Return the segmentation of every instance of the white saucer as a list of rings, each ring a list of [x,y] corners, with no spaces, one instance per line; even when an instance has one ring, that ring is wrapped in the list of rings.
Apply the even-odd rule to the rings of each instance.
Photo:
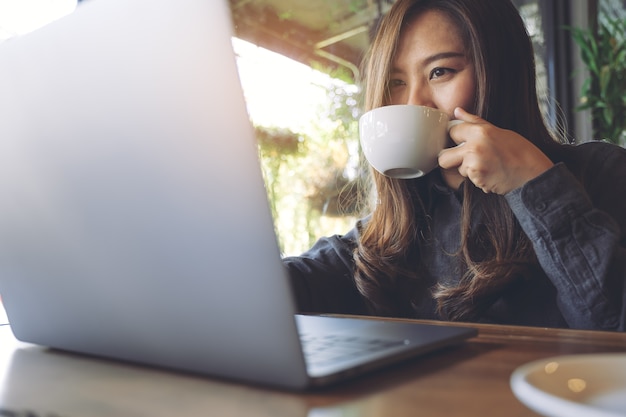
[[[511,388],[518,399],[533,411],[549,417],[626,417],[626,353],[609,353],[607,354],[594,354],[561,356],[535,361],[521,366],[515,370],[510,379]]]

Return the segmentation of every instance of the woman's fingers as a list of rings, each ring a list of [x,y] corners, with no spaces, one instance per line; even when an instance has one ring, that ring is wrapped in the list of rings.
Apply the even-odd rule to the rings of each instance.
[[[457,169],[460,175],[469,179],[479,188],[486,192],[504,194],[522,185],[549,169],[553,164],[534,144],[513,131],[498,128],[478,116],[471,114],[460,108],[456,108],[454,113],[456,118],[465,122],[454,126],[450,131],[450,135],[456,146],[443,150],[439,155],[439,166],[444,169]]]

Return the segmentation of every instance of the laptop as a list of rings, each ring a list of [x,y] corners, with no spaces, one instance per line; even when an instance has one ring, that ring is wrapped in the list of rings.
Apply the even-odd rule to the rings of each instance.
[[[216,0],[88,0],[72,14],[30,34],[0,44],[0,291],[13,333],[20,340],[67,351],[220,378],[296,390],[322,386],[474,337],[476,329],[361,318],[299,315],[281,258],[258,158],[254,132],[248,116],[232,48],[232,24],[228,3]],[[321,337],[324,345],[332,340],[342,346],[342,362],[327,352],[318,360],[304,358]],[[369,343],[368,355],[358,355],[355,350]]]

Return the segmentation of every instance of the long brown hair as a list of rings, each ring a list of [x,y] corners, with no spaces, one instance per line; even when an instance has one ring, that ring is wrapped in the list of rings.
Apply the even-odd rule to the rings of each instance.
[[[517,9],[507,0],[398,0],[382,21],[365,62],[365,111],[388,104],[387,80],[400,35],[404,27],[411,24],[418,14],[434,9],[444,13],[458,26],[469,58],[474,65],[476,92],[473,112],[497,126],[515,131],[527,138],[550,156],[558,145],[544,123],[537,96],[534,56],[531,42]],[[430,229],[424,199],[427,194],[424,179],[406,180],[391,179],[371,170],[375,197],[372,215],[362,228],[359,241],[354,253],[356,286],[368,301],[372,314],[392,316],[410,316],[412,312],[412,292],[419,277],[419,241],[427,239]],[[521,229],[503,196],[484,193],[465,179],[461,224],[461,238],[459,256],[465,271],[458,284],[452,287],[437,286],[433,292],[441,317],[452,320],[472,320],[478,318],[510,285],[531,275],[537,264],[531,243]],[[477,214],[482,220],[480,225],[472,225],[470,219]]]

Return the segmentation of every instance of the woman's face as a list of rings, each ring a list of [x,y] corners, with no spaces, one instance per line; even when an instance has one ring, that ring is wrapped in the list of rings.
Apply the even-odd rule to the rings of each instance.
[[[466,53],[458,28],[453,23],[446,15],[438,11],[432,10],[419,14],[401,34],[397,51],[392,62],[389,83],[391,104],[411,104],[429,106],[443,111],[453,118],[454,107],[462,107],[472,113],[476,88],[473,65]]]

